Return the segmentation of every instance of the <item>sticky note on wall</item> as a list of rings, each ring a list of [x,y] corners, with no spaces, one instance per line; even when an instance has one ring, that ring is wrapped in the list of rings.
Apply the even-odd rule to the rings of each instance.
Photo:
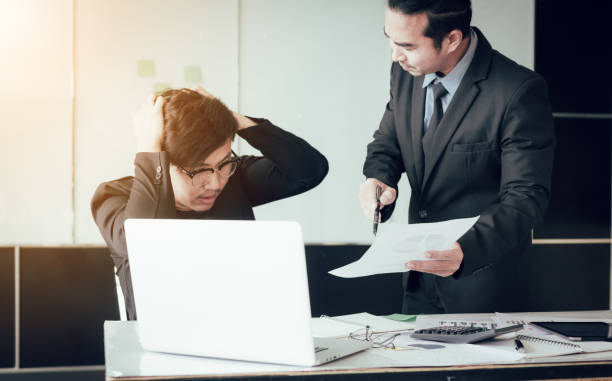
[[[155,72],[154,67],[154,61],[150,60],[139,60],[137,63],[139,76],[144,77],[150,77],[154,76]]]
[[[185,66],[184,69],[185,81],[193,83],[199,83],[202,81],[202,77],[201,70],[199,66]]]

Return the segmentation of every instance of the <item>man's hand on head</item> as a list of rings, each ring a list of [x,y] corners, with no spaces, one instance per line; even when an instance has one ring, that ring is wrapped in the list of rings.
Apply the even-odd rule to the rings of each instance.
[[[455,242],[450,250],[432,250],[426,252],[425,257],[432,260],[422,261],[411,261],[405,264],[405,267],[411,270],[423,272],[445,277],[451,276],[459,269],[464,257],[461,247],[458,242]]]
[[[368,178],[361,184],[358,196],[362,210],[365,216],[373,220],[376,207],[376,187],[380,186],[382,190],[380,198],[381,206],[380,205],[381,211],[385,206],[394,202],[397,196],[397,190],[374,178]]]
[[[136,136],[137,148],[137,152],[160,152],[162,143],[163,131],[163,105],[165,101],[163,97],[152,94],[145,101],[133,119],[134,131]]]

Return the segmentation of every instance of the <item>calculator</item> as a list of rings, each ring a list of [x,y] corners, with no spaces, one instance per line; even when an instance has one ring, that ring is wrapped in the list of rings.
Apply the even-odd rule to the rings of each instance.
[[[492,338],[499,335],[519,330],[523,328],[523,324],[519,324],[501,328],[491,329],[485,327],[469,326],[441,326],[424,329],[415,330],[411,335],[413,338],[433,341],[453,343],[472,343],[481,341]]]

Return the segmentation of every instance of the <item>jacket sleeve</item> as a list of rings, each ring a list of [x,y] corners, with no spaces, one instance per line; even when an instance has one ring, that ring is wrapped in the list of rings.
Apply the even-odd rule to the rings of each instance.
[[[239,172],[243,186],[252,207],[302,193],[318,185],[328,173],[328,161],[323,155],[304,140],[276,126],[264,119],[251,118],[259,124],[239,131],[238,135],[244,139],[253,147],[259,150],[263,156],[242,156],[241,159]]]
[[[136,154],[135,163],[135,174],[131,189],[120,189],[114,182],[101,184],[96,191],[91,202],[92,215],[106,243],[114,254],[124,256],[127,260],[127,253],[124,230],[124,221],[129,218],[175,218],[176,214],[172,189],[169,173],[169,160],[166,152],[142,152]]]
[[[548,205],[555,143],[553,121],[545,81],[539,76],[531,76],[519,86],[508,102],[501,127],[500,145],[501,149],[501,181],[498,201],[484,210],[474,227],[458,240],[464,254],[464,260],[459,270],[454,275],[455,279],[469,275],[495,261],[529,239],[529,231],[542,219]]]
[[[379,127],[373,134],[373,141],[368,144],[367,149],[367,153],[363,168],[363,173],[366,178],[375,178],[389,186],[397,190],[397,184],[403,172],[405,171],[397,139],[395,121],[395,94],[397,90],[394,81],[394,77],[400,74],[396,71],[400,69],[399,65],[393,63],[391,71],[390,98],[387,104],[381,121]],[[386,221],[391,215],[395,206],[395,202],[384,207],[381,212],[381,216],[382,222]]]
[[[111,257],[116,267],[124,297],[128,318],[133,321],[137,318],[135,309],[133,291],[124,228],[124,221],[129,218],[175,218],[176,214],[172,189],[169,173],[169,162],[167,153],[163,152],[153,153],[144,153],[136,153],[135,162],[135,175],[132,182],[127,178],[101,184],[97,189],[92,199],[91,206],[93,217],[111,253]]]

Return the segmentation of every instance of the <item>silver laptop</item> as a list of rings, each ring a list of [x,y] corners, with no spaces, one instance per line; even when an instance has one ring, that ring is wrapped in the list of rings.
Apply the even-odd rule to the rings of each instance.
[[[303,366],[319,365],[371,347],[368,342],[348,339],[313,338],[311,334],[311,316],[304,247],[300,225],[294,222],[198,220],[130,219],[124,222],[141,344],[145,350],[191,355]]]

